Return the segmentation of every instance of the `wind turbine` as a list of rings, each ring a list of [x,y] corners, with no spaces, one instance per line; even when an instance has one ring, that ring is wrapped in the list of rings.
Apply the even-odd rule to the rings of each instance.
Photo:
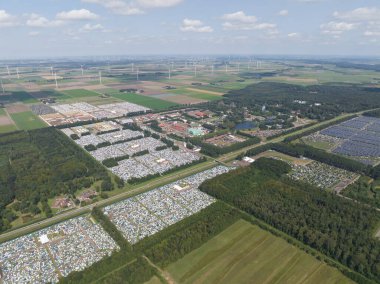
[[[57,75],[55,72],[54,75],[56,87],[58,89]]]
[[[103,72],[99,71],[99,83],[102,84],[102,73]]]
[[[6,67],[7,67],[8,76],[10,76],[10,72],[8,64]]]
[[[168,75],[170,76],[168,77],[170,81],[171,77],[171,68],[169,65]]]
[[[3,84],[2,78],[0,78],[1,87],[2,89],[2,93],[5,94],[5,92]]]
[[[130,64],[132,65],[132,74],[134,71],[134,63]]]
[[[194,72],[196,78],[197,76],[197,67],[195,63],[194,64]]]
[[[211,70],[211,74],[214,75],[214,65],[212,65]]]
[[[53,73],[54,69],[53,66],[50,67],[51,71],[51,75],[54,75],[54,71]]]
[[[137,66],[136,75],[137,81],[139,81],[139,69]]]
[[[17,78],[20,79],[18,67],[16,67]]]
[[[238,65],[238,73],[240,73],[240,63],[236,64]]]
[[[84,72],[83,65],[81,65],[81,69],[82,77],[84,76]]]
[[[228,73],[228,66],[226,62],[225,67],[225,72]]]

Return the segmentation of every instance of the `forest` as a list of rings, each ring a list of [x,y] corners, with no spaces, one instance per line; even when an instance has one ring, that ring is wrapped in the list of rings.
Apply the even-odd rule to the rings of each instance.
[[[225,103],[232,104],[238,109],[243,107],[254,108],[258,105],[266,105],[268,110],[275,108],[281,108],[282,112],[300,111],[300,114],[311,119],[325,120],[330,119],[344,113],[357,112],[363,110],[376,108],[380,108],[380,89],[357,86],[343,86],[323,85],[303,86],[281,83],[264,82],[256,84],[250,85],[240,90],[234,90],[225,95]],[[297,103],[296,100],[300,101],[304,101],[307,103]]]
[[[5,134],[0,136],[0,210],[1,214],[0,223],[0,232],[9,229],[11,221],[16,218],[14,212],[37,214],[41,212],[39,205],[40,201],[46,214],[51,212],[46,200],[62,194],[74,194],[77,190],[90,187],[96,181],[110,181],[107,171],[63,134],[54,128],[46,128],[29,131],[22,131]],[[12,203],[12,208],[5,207]]]
[[[319,189],[308,184],[290,180],[284,174],[290,171],[289,165],[281,161],[265,158],[261,158],[248,167],[239,169],[204,182],[201,186],[201,190],[217,198],[229,203],[293,237],[361,274],[376,281],[380,281],[380,244],[374,237],[374,232],[380,221],[380,216],[378,212],[366,206],[344,199],[333,194]]]

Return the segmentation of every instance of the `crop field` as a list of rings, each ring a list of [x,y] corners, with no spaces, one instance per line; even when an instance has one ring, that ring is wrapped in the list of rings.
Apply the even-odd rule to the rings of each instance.
[[[156,110],[161,110],[169,108],[173,106],[175,106],[178,104],[171,102],[167,101],[152,97],[153,96],[145,96],[137,94],[131,93],[121,93],[120,92],[112,94],[113,97],[126,101],[140,105]]]
[[[175,90],[170,91],[170,92],[175,94],[188,96],[193,98],[200,99],[207,101],[211,101],[218,100],[222,99],[222,96],[218,95],[210,94],[208,91],[202,92],[202,90],[197,91],[186,89],[177,89]]]
[[[0,125],[0,133],[6,133],[10,132],[18,130],[17,129],[17,127],[16,126],[12,124],[7,124],[9,125]]]
[[[27,112],[23,112],[11,114],[11,117],[19,129],[25,130],[29,130],[46,127],[48,126],[34,114],[30,111],[25,111]]]
[[[95,92],[83,89],[76,89],[72,90],[66,90],[62,92],[72,98],[76,98],[89,97],[99,96],[100,94]]]
[[[0,103],[13,103],[18,102],[29,103],[33,103],[38,101],[29,94],[29,93],[21,91],[15,91],[10,94],[6,95],[0,95]]]
[[[168,267],[168,271],[178,283],[293,283],[354,283],[337,270],[320,261],[291,245],[284,240],[273,235],[243,220],[239,220],[217,236]]]
[[[0,116],[6,115],[6,112],[4,108],[0,108]]]

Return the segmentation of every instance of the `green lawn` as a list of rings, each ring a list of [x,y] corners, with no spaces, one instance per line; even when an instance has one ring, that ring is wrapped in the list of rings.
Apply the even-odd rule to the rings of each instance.
[[[175,106],[178,104],[171,102],[152,97],[148,96],[138,95],[140,94],[129,93],[113,92],[111,95],[116,98],[132,103],[133,103],[147,107],[156,110],[161,110],[166,109],[173,106]]]
[[[327,283],[354,283],[337,270],[320,261],[291,245],[284,240],[243,220],[239,220],[234,224],[199,248],[193,251],[178,261],[170,265],[167,270],[177,283],[308,283],[312,284]]]
[[[30,111],[26,111],[26,112],[17,113],[13,114],[10,115],[12,119],[15,123],[19,129],[25,130],[29,130],[34,129],[46,127],[47,125],[34,114]]]
[[[71,98],[75,98],[90,97],[99,96],[100,94],[95,92],[83,89],[75,89],[71,90],[66,90],[61,92],[63,93],[71,97]]]

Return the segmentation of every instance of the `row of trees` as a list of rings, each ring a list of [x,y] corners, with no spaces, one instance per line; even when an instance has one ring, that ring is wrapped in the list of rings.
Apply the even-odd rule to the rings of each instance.
[[[278,178],[279,173],[286,173],[289,169],[286,163],[275,160],[270,161],[266,158],[262,158],[247,168],[234,171],[207,181],[201,185],[201,190],[215,197],[225,201],[264,221],[268,224],[299,240],[309,246],[338,261],[365,276],[380,281],[380,244],[372,235],[380,220],[379,214],[374,210],[364,205],[358,204],[317,188],[305,183],[296,182],[285,177]]]

